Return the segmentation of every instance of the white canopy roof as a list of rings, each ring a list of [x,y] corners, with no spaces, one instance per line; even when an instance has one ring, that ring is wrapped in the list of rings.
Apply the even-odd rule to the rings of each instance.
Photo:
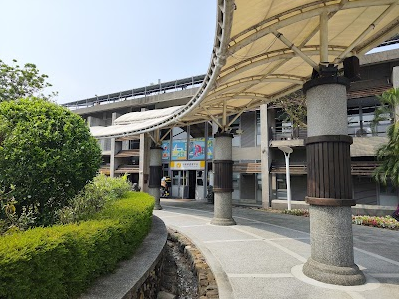
[[[106,127],[98,126],[90,127],[91,134],[95,137],[110,136],[116,136],[120,137],[132,135],[135,135],[134,132],[156,125],[158,125],[167,120],[177,111],[181,109],[184,106],[176,106],[163,109],[150,110],[139,112],[133,112],[125,114],[119,117],[114,121],[114,125]]]
[[[267,103],[302,88],[303,83],[309,79],[313,68],[317,69],[321,60],[341,66],[344,58],[354,55],[361,55],[399,32],[399,0],[292,0],[288,1],[276,0],[217,0],[217,16],[215,41],[209,69],[204,81],[198,92],[187,105],[156,121],[132,127],[125,126],[126,130],[105,131],[94,136],[115,137],[148,132],[161,127],[170,126],[177,122],[190,123],[212,119],[216,120],[224,115],[238,114],[245,110],[257,107],[263,103]],[[225,123],[220,125],[229,126]]]

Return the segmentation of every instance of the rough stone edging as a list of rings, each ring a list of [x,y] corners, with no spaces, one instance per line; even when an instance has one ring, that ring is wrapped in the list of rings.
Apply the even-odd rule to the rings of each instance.
[[[151,229],[149,233],[146,237],[143,242],[130,259],[121,262],[115,272],[103,276],[97,279],[94,283],[80,298],[83,299],[126,299],[137,298],[138,293],[147,279],[152,275],[157,265],[163,260],[167,237],[167,231],[164,222],[153,214],[153,220]]]
[[[219,298],[218,286],[216,282],[215,277],[205,258],[201,252],[188,237],[177,231],[168,227],[168,238],[173,242],[177,243],[180,251],[184,253],[185,257],[189,260],[191,264],[191,268],[197,277],[198,281],[198,293],[200,299],[215,299]]]

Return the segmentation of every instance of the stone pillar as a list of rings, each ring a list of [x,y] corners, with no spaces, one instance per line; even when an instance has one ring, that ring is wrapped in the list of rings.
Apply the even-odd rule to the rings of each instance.
[[[149,183],[148,185],[149,189],[148,193],[155,198],[155,205],[154,210],[161,210],[162,208],[160,204],[160,193],[162,173],[162,147],[150,147],[150,164]]]
[[[236,224],[232,216],[232,168],[233,164],[232,157],[232,141],[233,135],[226,133],[218,133],[214,135],[214,162],[213,160],[214,168],[214,216],[210,224],[227,226]]]
[[[303,87],[307,100],[308,137],[305,141],[307,153],[308,176],[307,180],[308,192],[306,200],[310,205],[310,222],[311,256],[303,267],[304,274],[311,278],[322,282],[339,285],[359,285],[365,283],[365,277],[354,262],[352,225],[351,220],[351,205],[356,205],[352,197],[352,185],[350,157],[350,146],[352,139],[347,133],[347,103],[346,90],[349,85],[348,79],[341,77],[332,76],[317,78],[307,82]]]
[[[270,203],[270,175],[269,171],[270,167],[269,146],[269,140],[270,140],[268,124],[268,115],[267,104],[260,105],[261,138],[261,164],[262,186],[262,207],[268,208]]]

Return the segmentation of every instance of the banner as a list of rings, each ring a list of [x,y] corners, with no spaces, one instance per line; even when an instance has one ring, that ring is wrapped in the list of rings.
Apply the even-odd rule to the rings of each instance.
[[[161,146],[162,148],[162,160],[169,160],[170,158],[170,142],[169,140],[167,141],[163,141]]]
[[[186,160],[187,158],[187,146],[186,141],[173,141],[172,144],[172,154],[171,159],[174,160]]]
[[[213,158],[213,148],[214,138],[208,138],[207,149],[207,158],[208,160],[212,160]]]
[[[190,139],[189,147],[189,151],[188,156],[189,154],[189,160],[205,160],[205,138],[196,138],[194,139]]]

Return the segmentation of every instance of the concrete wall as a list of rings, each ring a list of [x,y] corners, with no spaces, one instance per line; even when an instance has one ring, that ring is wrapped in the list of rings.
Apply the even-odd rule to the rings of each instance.
[[[89,115],[105,111],[118,111],[119,113],[123,113],[132,112],[131,108],[147,107],[153,105],[157,105],[158,108],[161,108],[163,103],[164,107],[169,107],[179,105],[177,101],[180,100],[184,102],[189,100],[195,95],[199,88],[191,88],[189,89],[173,92],[164,93],[138,98],[101,105],[96,105],[91,107],[79,109],[75,110],[74,112],[80,115]]]
[[[261,158],[261,151],[260,147],[246,147],[248,148],[233,147],[232,152],[232,159],[233,161],[246,160],[260,160]]]

